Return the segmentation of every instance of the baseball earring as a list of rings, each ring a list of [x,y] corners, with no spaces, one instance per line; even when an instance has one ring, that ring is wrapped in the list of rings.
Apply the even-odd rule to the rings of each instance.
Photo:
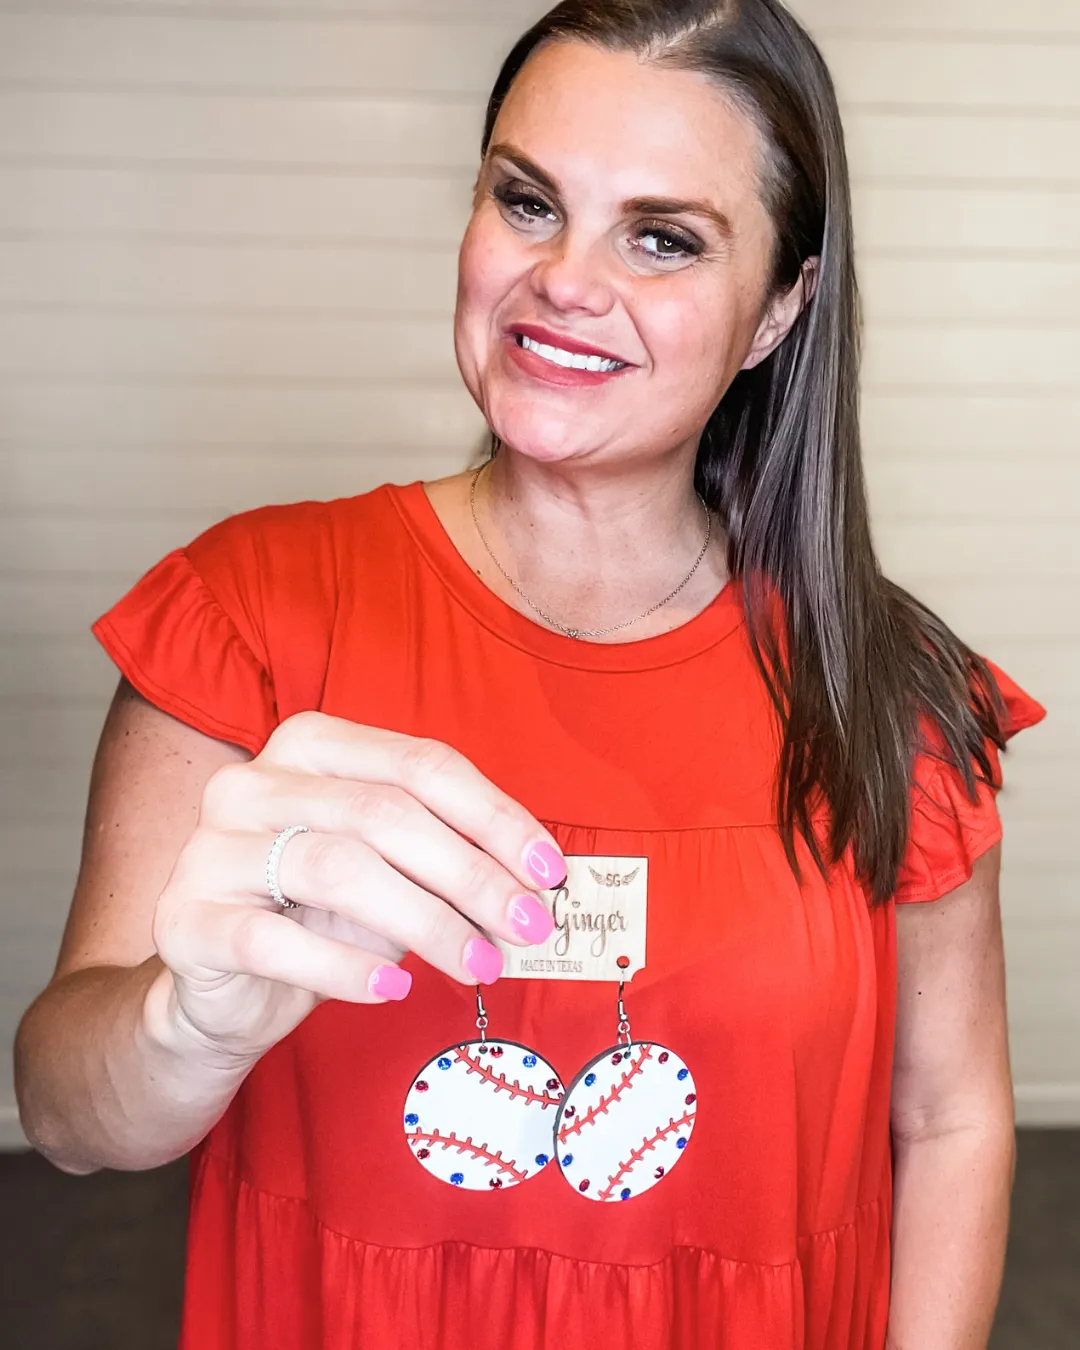
[[[550,1161],[553,1119],[565,1090],[554,1068],[531,1048],[512,1041],[487,1039],[488,1020],[479,985],[476,994],[478,1038],[454,1044],[429,1061],[416,1076],[407,1093],[404,1110],[404,1133],[413,1155],[428,1172],[441,1181],[469,1190],[497,1190],[520,1184],[536,1174]]]
[[[677,1054],[656,1042],[633,1040],[623,998],[625,982],[620,980],[617,999],[617,1042],[581,1068],[565,1093],[554,1121],[554,1149],[558,1167],[565,1180],[586,1198],[597,1201],[625,1201],[643,1193],[659,1182],[679,1161],[693,1131],[697,1109],[695,1084],[689,1069]],[[621,956],[617,964],[625,971],[630,961]]]

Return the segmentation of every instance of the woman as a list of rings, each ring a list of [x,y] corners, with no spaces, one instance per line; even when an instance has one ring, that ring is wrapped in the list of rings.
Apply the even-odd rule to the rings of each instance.
[[[474,211],[461,251],[455,344],[463,377],[492,429],[497,452],[477,474],[235,516],[164,559],[94,627],[124,675],[96,757],[82,871],[55,979],[24,1019],[18,1049],[22,1109],[29,1137],[66,1171],[154,1166],[195,1148],[184,1347],[548,1347],[586,1344],[760,1350],[985,1346],[1002,1266],[1013,1148],[998,901],[998,749],[1043,710],[878,571],[869,538],[858,447],[856,301],[845,159],[834,93],[816,48],[776,0],[567,0],[519,41],[492,93]],[[693,1088],[666,1153],[649,1137],[607,1176],[574,1173],[568,1140],[591,1148],[611,1094],[576,1122],[562,1087],[614,1042],[621,1017]],[[485,1153],[488,1181],[444,1167],[449,1135],[420,1116],[458,1064],[545,1124],[556,1160]],[[524,1087],[468,1055],[480,984],[496,1042],[549,1082]],[[609,906],[592,929],[569,881],[585,864]],[[642,1076],[633,1107],[667,1113],[669,1080]],[[483,1102],[461,1156],[499,1107]],[[635,968],[618,1006],[616,957]]]

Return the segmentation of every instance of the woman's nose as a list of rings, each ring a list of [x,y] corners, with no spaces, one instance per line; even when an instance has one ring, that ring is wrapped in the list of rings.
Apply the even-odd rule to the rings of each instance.
[[[597,249],[591,249],[575,242],[564,234],[549,244],[544,256],[535,263],[531,275],[533,290],[553,308],[565,312],[580,312],[600,316],[610,311],[614,298],[612,290],[604,274],[604,265]]]

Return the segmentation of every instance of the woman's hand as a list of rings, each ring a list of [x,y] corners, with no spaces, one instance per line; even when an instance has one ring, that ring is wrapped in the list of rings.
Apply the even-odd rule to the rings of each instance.
[[[483,937],[484,932],[522,945],[544,941],[553,927],[549,912],[531,891],[561,884],[566,867],[551,837],[535,819],[449,746],[306,711],[280,724],[256,759],[219,768],[204,789],[197,827],[183,848],[155,908],[153,940],[175,986],[174,1016],[180,1029],[206,1049],[255,1060],[297,1025],[321,999],[372,1003],[406,997],[412,978],[394,963],[409,950],[463,984],[490,983],[502,972],[501,953]],[[281,892],[302,907],[283,913],[266,891],[265,863],[276,834],[290,824],[309,827],[286,844],[278,869]]]

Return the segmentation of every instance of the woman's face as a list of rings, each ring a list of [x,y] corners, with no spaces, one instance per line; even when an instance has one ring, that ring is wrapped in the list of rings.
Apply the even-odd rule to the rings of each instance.
[[[516,80],[500,113],[478,183],[474,212],[461,248],[455,331],[456,353],[466,384],[497,436],[522,455],[549,462],[586,458],[595,463],[647,458],[688,445],[694,448],[705,423],[738,370],[761,359],[783,338],[784,322],[767,303],[773,228],[759,197],[761,140],[752,122],[700,74],[649,66],[632,54],[606,52],[580,42],[558,42],[536,52]]]

